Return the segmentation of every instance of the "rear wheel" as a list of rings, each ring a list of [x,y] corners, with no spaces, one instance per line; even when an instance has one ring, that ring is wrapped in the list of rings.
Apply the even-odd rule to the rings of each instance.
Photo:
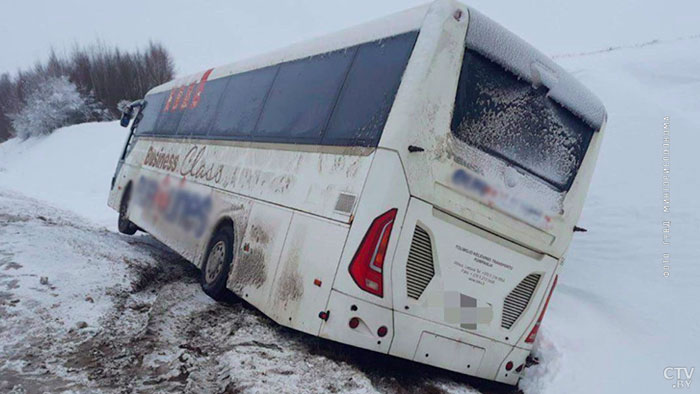
[[[201,269],[200,280],[201,286],[205,293],[214,299],[220,301],[225,300],[229,294],[226,285],[227,280],[233,258],[233,246],[234,234],[232,228],[225,226],[216,230],[209,243]]]
[[[135,224],[131,222],[128,218],[129,207],[131,191],[131,187],[128,185],[123,194],[119,209],[118,228],[119,232],[124,234],[131,235],[135,234],[138,228]]]

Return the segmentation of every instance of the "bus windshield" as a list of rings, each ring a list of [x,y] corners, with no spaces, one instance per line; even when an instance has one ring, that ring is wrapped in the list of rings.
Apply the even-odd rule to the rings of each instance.
[[[570,187],[586,152],[594,131],[588,124],[548,96],[548,88],[541,87],[537,88],[476,51],[467,49],[464,56],[451,127],[453,135],[464,144],[496,158],[524,173],[537,178],[559,193],[566,192]],[[458,152],[456,159],[464,164],[470,160],[466,157],[460,157]]]

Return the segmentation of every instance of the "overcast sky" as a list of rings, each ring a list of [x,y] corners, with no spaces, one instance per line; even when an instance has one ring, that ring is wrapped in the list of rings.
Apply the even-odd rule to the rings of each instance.
[[[128,49],[139,47],[151,40],[162,42],[174,56],[179,74],[187,74],[280,47],[421,4],[425,0],[279,0],[275,1],[171,0],[114,1],[96,0],[4,0],[0,18],[0,72],[14,72],[19,67],[26,67],[46,58],[50,46],[64,51],[76,43],[90,43],[98,39]],[[551,55],[597,49],[609,46],[700,34],[700,1],[692,0],[662,2],[647,0],[554,0],[516,1],[476,0],[468,3]],[[550,19],[550,13],[569,17]]]

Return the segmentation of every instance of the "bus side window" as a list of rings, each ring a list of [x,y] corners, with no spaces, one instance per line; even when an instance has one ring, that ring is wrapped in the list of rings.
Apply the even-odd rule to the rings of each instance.
[[[162,92],[154,94],[145,97],[146,105],[143,111],[143,115],[135,130],[135,135],[140,135],[153,134],[156,126],[159,115],[162,110],[165,100],[170,92]]]
[[[353,47],[282,64],[270,91],[253,137],[258,140],[300,143],[320,143],[321,137],[357,48]]]
[[[417,37],[417,31],[404,34],[364,44],[360,46],[352,65],[323,139],[323,145],[350,145],[373,146],[377,145],[392,106],[404,72]]]
[[[218,79],[207,81],[198,104],[195,108],[189,107],[184,111],[177,130],[177,137],[198,136],[206,136],[210,128],[220,100],[228,81],[228,78],[218,78]]]
[[[159,136],[170,137],[174,136],[175,132],[176,132],[178,127],[184,111],[180,110],[172,110],[167,111],[161,111],[157,121],[155,130],[155,134]]]
[[[271,86],[279,66],[272,66],[261,69],[246,72],[228,77],[229,81],[221,98],[209,135],[222,137],[243,138],[250,136],[261,113],[265,99]]]

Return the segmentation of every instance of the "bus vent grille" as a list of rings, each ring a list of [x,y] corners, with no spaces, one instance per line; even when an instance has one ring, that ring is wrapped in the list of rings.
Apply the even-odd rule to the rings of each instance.
[[[334,210],[346,214],[350,214],[354,206],[356,198],[354,195],[346,193],[340,193],[338,198]]]
[[[418,300],[421,295],[435,274],[434,269],[432,245],[430,235],[422,228],[416,225],[407,262],[407,291],[408,297]]]
[[[533,294],[541,278],[541,274],[530,274],[525,278],[509,293],[504,302],[501,326],[506,329],[510,329],[515,322],[516,322],[528,305]]]

